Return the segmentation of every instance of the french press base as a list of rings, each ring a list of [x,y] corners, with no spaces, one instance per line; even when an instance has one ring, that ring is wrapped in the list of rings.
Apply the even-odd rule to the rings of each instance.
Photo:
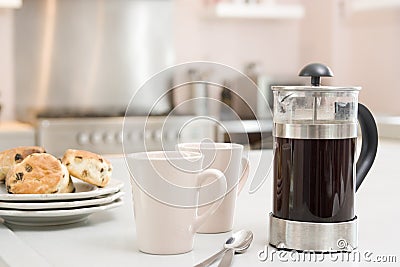
[[[323,223],[305,222],[288,220],[277,218],[270,212],[270,237],[269,244],[279,249],[284,249],[304,251],[325,252],[349,252],[358,247],[358,242],[357,217],[350,221],[331,223]]]
[[[269,243],[279,249],[322,252],[347,252],[357,248],[357,218],[354,211],[355,201],[355,193],[363,181],[374,161],[376,155],[378,140],[376,123],[370,111],[363,105],[358,102],[358,93],[361,87],[337,87],[320,85],[320,76],[330,77],[334,75],[329,68],[321,64],[309,64],[300,71],[300,76],[311,76],[311,86],[273,86],[274,99],[273,134],[274,138],[273,181],[273,210],[269,217],[270,223]],[[359,159],[356,159],[358,128],[359,124],[362,134],[362,144]]]

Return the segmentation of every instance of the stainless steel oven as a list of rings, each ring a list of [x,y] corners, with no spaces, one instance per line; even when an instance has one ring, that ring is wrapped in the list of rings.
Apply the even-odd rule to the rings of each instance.
[[[45,147],[51,153],[61,156],[66,148],[84,149],[100,153],[122,153],[122,129],[123,117],[129,100],[145,81],[153,75],[174,63],[172,24],[172,0],[166,0],[35,0],[24,1],[21,8],[15,11],[14,22],[16,107],[17,119],[35,124],[36,130],[36,143]],[[148,149],[160,149],[160,138],[157,131],[163,120],[163,116],[149,117],[145,136],[129,130],[124,141],[135,151],[143,150],[143,140],[148,144]],[[133,128],[141,128],[147,119],[143,115],[152,107],[154,96],[161,96],[170,86],[169,77],[164,78],[148,92],[132,110],[128,120]],[[157,109],[151,111],[153,115],[167,114],[171,107],[171,102],[166,99],[157,104]],[[176,136],[178,124],[169,126],[164,133],[168,136]],[[178,122],[188,118],[180,117],[175,119]]]
[[[88,150],[96,153],[105,154],[117,154],[157,150],[175,150],[175,145],[179,142],[194,142],[203,140],[205,138],[214,139],[216,135],[216,127],[208,121],[192,121],[193,117],[189,116],[177,116],[173,117],[159,116],[139,116],[127,117],[124,121],[124,117],[75,117],[73,118],[40,118],[37,122],[37,144],[45,147],[48,152],[58,156],[63,155],[64,151],[69,148]]]

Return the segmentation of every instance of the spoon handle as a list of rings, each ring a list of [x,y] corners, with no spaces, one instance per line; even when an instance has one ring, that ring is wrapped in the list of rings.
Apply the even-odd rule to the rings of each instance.
[[[223,248],[223,249],[216,253],[211,256],[205,260],[200,263],[197,264],[193,267],[206,267],[212,264],[213,263],[223,255],[228,250],[227,248]]]
[[[233,258],[235,252],[234,249],[229,249],[224,255],[221,260],[218,266],[219,267],[230,267],[232,262],[232,258]]]

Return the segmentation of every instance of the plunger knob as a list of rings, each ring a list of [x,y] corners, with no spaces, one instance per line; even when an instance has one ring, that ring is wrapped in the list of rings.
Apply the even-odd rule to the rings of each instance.
[[[311,63],[313,64],[309,64],[302,68],[302,69],[299,74],[299,76],[307,76],[311,77],[311,85],[314,86],[319,86],[320,84],[320,77],[332,77],[334,76],[332,71],[328,66],[318,63]]]

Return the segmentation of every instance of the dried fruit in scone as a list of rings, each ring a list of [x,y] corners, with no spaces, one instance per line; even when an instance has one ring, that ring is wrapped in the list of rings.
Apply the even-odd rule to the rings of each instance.
[[[18,147],[0,152],[0,181],[4,181],[8,172],[15,164],[19,163],[25,158],[29,155],[35,153],[45,153],[45,149],[43,147],[35,146],[20,146],[22,147]]]
[[[100,187],[104,187],[109,182],[112,172],[112,168],[111,164],[108,160],[97,154],[88,151],[80,150],[68,149],[65,153],[62,159],[62,163],[66,166],[70,174],[75,177],[79,179],[89,183]]]
[[[28,156],[21,162],[16,164],[8,173],[6,179],[6,188],[9,193],[18,194],[41,194],[64,193],[69,193],[74,191],[74,186],[67,170],[58,159],[51,155],[46,153],[35,153]]]

